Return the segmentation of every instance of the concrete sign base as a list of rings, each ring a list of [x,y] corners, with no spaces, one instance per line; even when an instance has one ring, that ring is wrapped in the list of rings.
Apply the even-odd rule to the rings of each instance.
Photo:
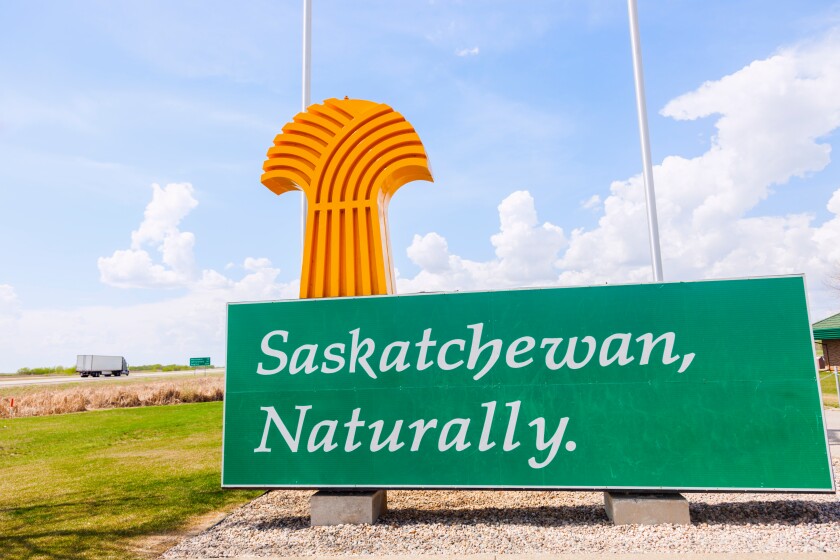
[[[381,514],[387,511],[387,496],[385,490],[381,490],[362,492],[333,492],[320,490],[310,497],[310,518],[311,526],[321,526],[345,524],[373,524]]]
[[[690,524],[690,518],[688,502],[681,494],[674,493],[668,494],[604,492],[605,509],[609,518],[615,525],[632,524],[642,524],[646,525],[659,524]]]

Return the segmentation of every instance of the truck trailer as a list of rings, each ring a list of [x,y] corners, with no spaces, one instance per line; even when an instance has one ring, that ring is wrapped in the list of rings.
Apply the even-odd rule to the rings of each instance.
[[[76,372],[83,377],[99,377],[100,375],[111,376],[129,375],[128,365],[124,357],[120,356],[84,355],[77,355],[77,361]]]

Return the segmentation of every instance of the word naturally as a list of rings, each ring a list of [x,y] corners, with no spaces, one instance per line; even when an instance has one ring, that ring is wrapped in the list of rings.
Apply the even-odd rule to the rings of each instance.
[[[324,345],[306,343],[297,345],[287,330],[274,330],[266,334],[261,341],[262,354],[274,359],[258,363],[256,373],[260,375],[274,375],[288,368],[288,374],[320,372],[330,374],[346,370],[353,374],[359,369],[375,380],[378,374],[390,371],[402,372],[411,368],[416,372],[435,367],[443,371],[466,369],[474,373],[473,380],[480,380],[504,357],[504,364],[511,369],[523,368],[533,364],[553,371],[565,368],[572,370],[580,369],[594,361],[602,368],[613,365],[626,366],[634,362],[641,366],[648,365],[659,345],[658,358],[662,364],[669,365],[679,361],[678,373],[683,373],[693,361],[695,353],[674,354],[675,332],[667,332],[655,338],[651,332],[635,336],[631,333],[616,333],[599,340],[592,336],[564,338],[554,337],[543,338],[538,342],[533,336],[522,336],[506,344],[499,338],[483,339],[484,323],[478,323],[465,326],[472,335],[443,341],[434,340],[431,327],[424,330],[419,341],[403,340],[391,341],[383,346],[370,338],[363,338],[359,327],[348,332],[350,340]],[[291,357],[283,349],[290,345]]]
[[[404,427],[405,422],[402,418],[394,421],[389,435],[383,437],[386,422],[382,419],[367,423],[362,417],[361,408],[354,408],[348,421],[344,423],[337,419],[322,420],[310,427],[306,445],[302,445],[302,435],[306,422],[307,412],[313,409],[312,405],[294,406],[297,413],[297,425],[294,437],[274,406],[259,408],[267,414],[260,446],[254,449],[254,453],[270,453],[273,449],[268,446],[272,425],[276,428],[291,453],[297,453],[304,449],[308,453],[329,453],[340,447],[336,440],[340,424],[343,429],[343,452],[351,453],[364,446],[372,452],[386,451],[392,453],[402,450],[410,453],[419,451],[421,446],[436,447],[438,452],[456,451],[461,452],[472,446],[469,434],[476,435],[475,430],[470,431],[471,418],[455,418],[444,422],[436,418],[418,419]],[[559,418],[556,430],[548,434],[545,417],[537,417],[527,424],[534,429],[534,446],[537,452],[546,452],[540,461],[535,454],[526,461],[532,469],[541,469],[550,464],[555,457],[562,441],[569,421],[568,417]],[[522,444],[516,437],[521,400],[504,404],[509,410],[504,439],[501,445],[501,452],[511,452]],[[485,452],[495,447],[498,442],[492,441],[491,431],[496,411],[497,401],[491,401],[480,404],[486,411],[477,446],[478,452]],[[567,441],[564,448],[570,453],[576,449],[575,441]]]

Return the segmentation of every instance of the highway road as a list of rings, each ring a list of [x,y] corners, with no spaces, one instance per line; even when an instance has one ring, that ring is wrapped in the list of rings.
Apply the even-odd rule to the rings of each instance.
[[[129,376],[111,377],[100,377],[96,378],[90,377],[83,378],[78,375],[72,376],[7,376],[0,376],[0,388],[19,386],[76,383],[107,383],[112,381],[143,378],[158,378],[183,376],[204,375],[204,370],[200,368],[195,372],[192,370],[188,370],[168,372],[131,372]],[[225,372],[224,368],[207,368],[206,374],[216,374]]]

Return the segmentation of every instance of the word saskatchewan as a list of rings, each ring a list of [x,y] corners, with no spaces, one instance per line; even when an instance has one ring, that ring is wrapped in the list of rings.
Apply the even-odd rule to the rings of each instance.
[[[544,367],[552,371],[563,369],[576,370],[593,363],[605,368],[612,365],[623,366],[633,363],[646,367],[653,358],[665,366],[679,362],[678,373],[686,371],[695,357],[695,353],[674,354],[675,332],[666,332],[655,338],[653,334],[614,333],[600,340],[592,336],[564,338],[548,337],[538,340],[531,336],[522,336],[506,344],[499,338],[483,337],[484,323],[467,325],[468,336],[442,341],[434,340],[432,328],[423,329],[421,340],[400,340],[388,342],[377,354],[377,342],[362,335],[360,327],[348,332],[349,340],[333,343],[322,347],[317,344],[297,343],[287,330],[272,330],[261,339],[261,351],[268,359],[257,364],[256,373],[260,375],[273,375],[285,371],[292,375],[302,372],[309,374],[319,371],[325,374],[362,371],[373,380],[379,374],[391,371],[400,372],[407,370],[422,371],[435,367],[442,371],[465,369],[473,373],[473,380],[479,380],[502,361],[509,368]]]

